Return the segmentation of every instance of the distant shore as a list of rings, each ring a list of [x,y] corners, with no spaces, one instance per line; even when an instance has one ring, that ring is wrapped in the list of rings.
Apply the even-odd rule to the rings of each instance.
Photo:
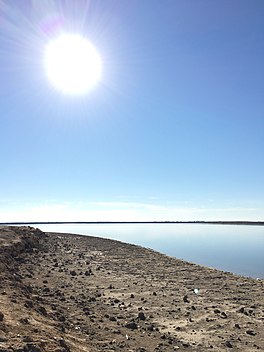
[[[45,221],[41,222],[42,221],[34,222],[30,221],[28,222],[0,222],[0,225],[28,225],[51,224],[206,224],[211,225],[209,224],[216,225],[235,225],[264,226],[264,221],[62,221],[64,222],[58,221],[53,221],[49,222]]]

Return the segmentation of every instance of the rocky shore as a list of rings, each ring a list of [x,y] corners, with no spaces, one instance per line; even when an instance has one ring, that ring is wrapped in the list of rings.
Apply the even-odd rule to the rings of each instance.
[[[102,238],[56,233],[44,233],[32,227],[0,227],[0,352],[75,352],[124,351],[128,352],[185,351],[264,351],[264,281],[247,278],[193,264],[169,257],[149,249]]]

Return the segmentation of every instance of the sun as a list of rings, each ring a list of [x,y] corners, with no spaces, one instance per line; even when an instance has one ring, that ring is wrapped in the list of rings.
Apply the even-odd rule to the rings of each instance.
[[[53,39],[46,45],[44,55],[44,64],[46,73],[49,80],[53,86],[63,93],[71,95],[81,95],[88,92],[100,81],[102,72],[102,61],[100,56],[95,47],[85,38],[77,34],[63,34]]]

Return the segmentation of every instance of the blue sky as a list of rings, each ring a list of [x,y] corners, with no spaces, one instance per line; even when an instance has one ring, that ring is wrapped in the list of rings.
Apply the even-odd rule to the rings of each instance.
[[[223,0],[103,1],[6,1],[0,0],[0,126],[1,130],[0,149],[0,221],[171,220],[264,220],[264,88],[264,2],[260,0]],[[103,63],[102,80],[87,96],[75,97],[63,95],[52,87],[46,77],[43,67],[43,49],[55,32],[44,30],[53,20],[61,30],[82,34],[92,42],[100,53]]]

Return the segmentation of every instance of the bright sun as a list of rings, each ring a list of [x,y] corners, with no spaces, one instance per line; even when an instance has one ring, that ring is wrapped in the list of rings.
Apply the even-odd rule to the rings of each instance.
[[[66,94],[75,95],[85,94],[100,80],[102,71],[102,61],[97,51],[94,47],[88,40],[81,36],[76,34],[64,34],[55,38],[48,43],[45,49],[44,62],[46,72],[48,78],[55,88]]]

